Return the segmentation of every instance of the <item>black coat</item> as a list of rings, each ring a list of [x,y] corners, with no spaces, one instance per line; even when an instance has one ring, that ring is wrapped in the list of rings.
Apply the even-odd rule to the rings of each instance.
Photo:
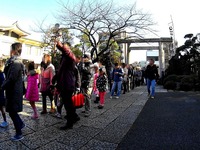
[[[23,66],[21,58],[17,56],[13,56],[15,57],[11,57],[7,62],[5,66],[4,72],[6,77],[6,79],[3,84],[2,87],[6,92],[6,111],[9,112],[21,112],[23,109],[23,82],[22,78],[23,70]]]
[[[155,65],[152,66],[148,65],[145,71],[145,77],[148,79],[153,80],[157,80],[159,77],[157,66]]]

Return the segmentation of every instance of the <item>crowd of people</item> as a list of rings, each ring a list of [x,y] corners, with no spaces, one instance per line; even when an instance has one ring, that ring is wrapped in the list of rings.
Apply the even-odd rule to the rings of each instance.
[[[22,43],[15,43],[11,45],[10,57],[5,65],[4,70],[1,67],[0,78],[0,109],[1,110],[4,122],[0,124],[1,127],[7,127],[8,123],[6,119],[6,110],[13,122],[16,132],[16,133],[10,140],[17,141],[23,139],[22,130],[25,126],[25,124],[17,113],[23,111],[23,96],[29,101],[33,111],[32,119],[38,119],[39,117],[37,108],[35,102],[39,102],[39,91],[42,96],[42,110],[39,114],[44,115],[48,113],[54,114],[57,118],[62,118],[62,107],[64,106],[66,113],[65,119],[67,120],[66,124],[59,129],[63,130],[72,129],[75,123],[81,119],[76,112],[76,108],[74,105],[72,98],[75,93],[82,93],[84,96],[84,109],[82,112],[86,118],[91,115],[91,109],[92,101],[99,104],[97,109],[103,109],[105,104],[105,97],[110,88],[110,99],[114,98],[118,99],[122,93],[124,94],[134,89],[135,86],[139,86],[143,84],[147,84],[148,91],[151,98],[154,98],[155,92],[155,84],[158,77],[158,72],[157,68],[154,64],[154,60],[150,60],[150,62],[146,69],[135,68],[131,65],[115,63],[113,68],[112,68],[109,73],[101,63],[92,64],[91,60],[89,55],[85,54],[81,57],[76,57],[70,49],[69,45],[56,42],[56,47],[62,54],[62,58],[61,58],[59,67],[56,71],[51,61],[51,57],[48,53],[44,55],[41,64],[41,68],[39,72],[35,70],[35,66],[34,62],[30,62],[27,67],[27,72],[20,56],[22,51]],[[47,109],[47,97],[49,98],[51,107],[49,113]],[[27,86],[25,89],[24,77],[27,76]]]

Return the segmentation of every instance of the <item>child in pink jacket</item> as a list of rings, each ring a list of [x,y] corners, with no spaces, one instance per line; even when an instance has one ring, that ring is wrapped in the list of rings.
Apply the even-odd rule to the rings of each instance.
[[[35,102],[39,101],[39,97],[38,84],[38,80],[39,76],[36,72],[34,68],[34,62],[30,62],[32,63],[29,63],[28,68],[27,86],[26,96],[25,94],[26,99],[30,101],[30,104],[32,108],[34,113],[33,114],[32,119],[37,119],[38,117],[38,115],[36,107]]]

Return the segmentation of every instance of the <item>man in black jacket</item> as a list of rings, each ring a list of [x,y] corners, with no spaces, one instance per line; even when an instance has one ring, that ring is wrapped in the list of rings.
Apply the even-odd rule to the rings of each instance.
[[[147,85],[148,93],[150,98],[154,99],[155,93],[155,88],[156,80],[159,78],[157,66],[153,63],[156,62],[152,59],[149,60],[149,65],[147,67],[145,71],[145,73],[147,80]],[[151,91],[150,89],[151,87]]]

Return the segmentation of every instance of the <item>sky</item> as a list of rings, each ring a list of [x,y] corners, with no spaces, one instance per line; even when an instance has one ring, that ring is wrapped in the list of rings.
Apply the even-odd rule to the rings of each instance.
[[[200,32],[199,9],[200,4],[200,0],[141,0],[115,0],[114,2],[119,5],[128,5],[132,4],[136,2],[138,9],[142,9],[145,12],[152,14],[153,20],[157,23],[155,28],[158,32],[157,33],[159,37],[170,37],[169,28],[169,24],[171,21],[170,15],[172,16],[174,24],[174,28],[176,40],[177,40],[179,45],[182,45],[184,42],[184,38],[183,38],[185,34],[190,33],[196,34]],[[57,21],[55,17],[56,12],[60,10],[59,0],[0,0],[0,24],[4,24],[7,23],[11,24],[18,20],[20,27],[27,31],[29,31],[35,28],[35,24],[46,18],[47,21],[52,24],[55,24]],[[145,56],[144,51],[132,52],[131,57],[134,61],[138,61],[143,60]],[[70,1],[77,2],[81,0],[68,0]],[[66,0],[62,0],[65,2]]]

